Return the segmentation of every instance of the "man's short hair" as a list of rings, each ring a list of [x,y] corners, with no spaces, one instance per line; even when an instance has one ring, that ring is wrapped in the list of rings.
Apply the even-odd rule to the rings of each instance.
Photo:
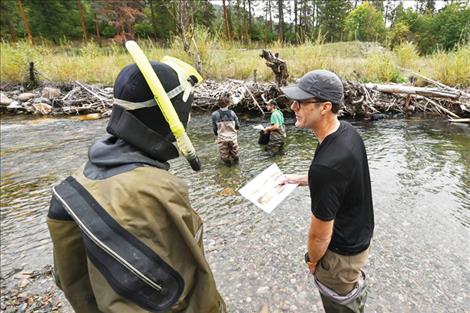
[[[329,102],[332,104],[332,108],[331,109],[332,113],[337,114],[339,111],[342,105],[342,104],[334,102],[330,100],[320,99],[316,97],[315,96],[314,100],[317,104],[318,105],[322,103]]]
[[[276,99],[270,99],[267,103],[267,105],[272,105],[276,107],[278,106],[278,103]]]
[[[227,96],[222,96],[224,97],[219,98],[217,103],[219,107],[223,108],[228,107],[231,103],[231,102],[230,98],[226,97]]]

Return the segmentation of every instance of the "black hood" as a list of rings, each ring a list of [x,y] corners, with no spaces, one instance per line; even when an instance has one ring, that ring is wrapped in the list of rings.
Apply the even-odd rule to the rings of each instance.
[[[114,90],[115,102],[113,106],[111,117],[106,129],[108,133],[121,139],[153,159],[164,162],[179,156],[178,150],[172,143],[175,139],[165,118],[155,100],[152,92],[145,79],[136,64],[130,64],[122,69],[115,81]],[[183,90],[179,91],[180,83],[178,75],[174,69],[166,64],[152,61],[151,65],[158,77],[165,91],[174,93],[171,102],[182,124],[186,127],[188,121],[193,99],[192,93],[185,102],[183,100]]]
[[[114,98],[131,104],[153,102],[150,106],[137,109],[126,109],[146,126],[159,134],[163,137],[173,141],[174,139],[168,124],[157,104],[154,100],[154,96],[144,77],[140,71],[136,64],[130,64],[123,68],[116,78],[114,86]],[[175,70],[168,65],[163,63],[152,61],[151,65],[166,92],[172,91],[180,85],[178,75]],[[185,101],[183,101],[183,90],[180,93],[171,99],[174,108],[182,124],[186,127],[188,122],[190,112],[193,99],[192,95]]]
[[[151,166],[163,169],[168,170],[170,166],[167,162],[161,162],[150,157],[144,154],[138,149],[127,143],[123,140],[115,136],[109,136],[98,141],[91,146],[88,153],[88,159],[84,172],[85,176],[91,179],[102,179],[128,171],[140,166]]]

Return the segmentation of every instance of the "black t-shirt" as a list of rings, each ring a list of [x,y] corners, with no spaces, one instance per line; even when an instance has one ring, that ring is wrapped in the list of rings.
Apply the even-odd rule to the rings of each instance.
[[[374,220],[370,178],[367,157],[364,144],[359,134],[349,123],[341,121],[337,131],[327,136],[317,147],[308,174],[311,202],[311,209],[314,216],[323,221],[329,221],[334,220],[334,226],[332,238],[328,250],[344,255],[352,255],[363,251],[369,247],[374,227]]]

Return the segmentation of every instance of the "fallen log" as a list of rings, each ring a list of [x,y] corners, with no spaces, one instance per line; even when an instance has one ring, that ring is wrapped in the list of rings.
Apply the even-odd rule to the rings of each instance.
[[[366,83],[365,86],[369,89],[376,90],[387,93],[400,94],[413,94],[425,96],[430,97],[434,97],[455,99],[459,99],[461,95],[460,93],[453,91],[434,88],[419,87],[411,86],[400,85],[390,84],[380,84]]]
[[[458,94],[463,95],[467,97],[470,97],[470,93],[467,93],[463,91],[446,85],[442,83],[435,80],[429,78],[419,73],[417,73],[408,69],[401,67],[398,66],[399,69],[402,70],[406,71],[410,73],[415,76],[419,77],[422,79],[435,85],[438,87],[452,91]]]
[[[470,118],[463,118],[455,119],[449,118],[448,121],[452,123],[469,123],[470,125]]]

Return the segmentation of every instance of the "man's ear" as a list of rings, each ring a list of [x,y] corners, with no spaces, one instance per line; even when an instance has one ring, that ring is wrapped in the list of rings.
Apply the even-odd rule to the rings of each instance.
[[[325,112],[325,113],[329,111],[330,113],[332,109],[333,104],[332,106],[332,103],[330,101],[326,101],[325,103],[324,101],[324,107],[323,105],[322,113]]]

